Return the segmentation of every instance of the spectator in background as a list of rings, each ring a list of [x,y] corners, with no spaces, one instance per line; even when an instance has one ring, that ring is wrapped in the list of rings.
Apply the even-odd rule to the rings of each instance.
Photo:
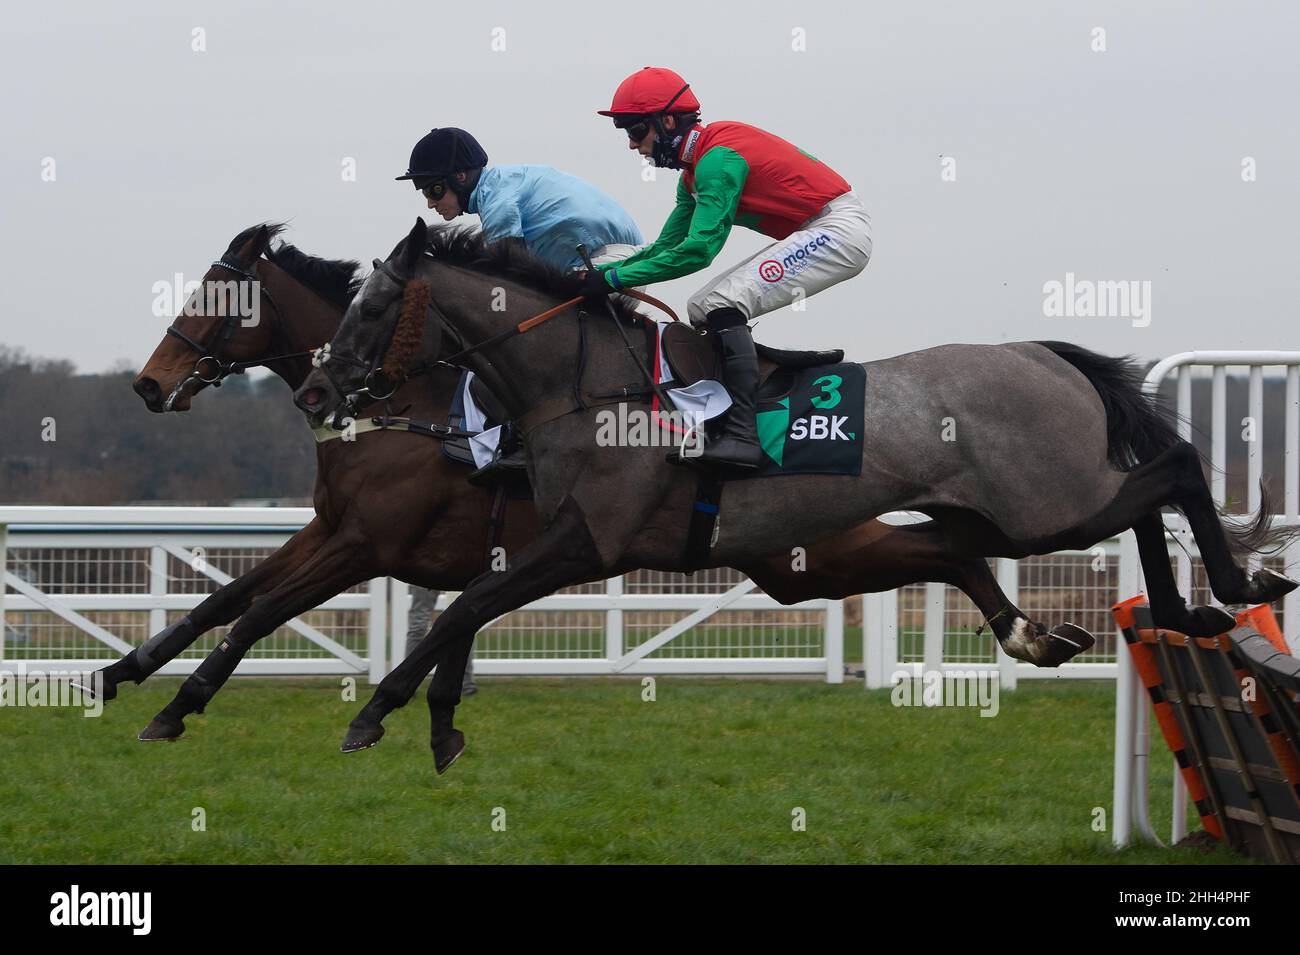
[[[416,645],[429,633],[436,604],[441,592],[413,586],[411,590],[412,598],[406,640],[406,655],[410,656]],[[474,651],[471,649],[463,678],[462,689],[462,698],[476,694],[477,688],[473,678],[473,667]]]

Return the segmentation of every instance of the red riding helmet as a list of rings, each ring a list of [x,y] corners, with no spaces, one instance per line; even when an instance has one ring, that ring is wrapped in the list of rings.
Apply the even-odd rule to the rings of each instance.
[[[700,110],[700,103],[685,80],[673,70],[647,66],[628,77],[617,87],[609,110],[596,111],[601,115],[616,117],[623,115],[637,115],[673,112],[696,112]]]

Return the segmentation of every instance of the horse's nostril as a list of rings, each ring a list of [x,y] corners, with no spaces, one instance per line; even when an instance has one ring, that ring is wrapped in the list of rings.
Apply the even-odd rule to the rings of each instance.
[[[324,395],[323,389],[319,388],[308,388],[300,397],[298,403],[300,408],[307,410],[315,409],[320,406],[323,401]]]
[[[161,388],[156,380],[148,377],[139,377],[133,383],[133,389],[144,401],[147,407],[151,412],[160,413],[164,411]]]

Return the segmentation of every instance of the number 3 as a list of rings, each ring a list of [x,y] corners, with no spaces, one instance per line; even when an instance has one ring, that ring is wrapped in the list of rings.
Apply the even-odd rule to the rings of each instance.
[[[811,398],[811,404],[820,409],[831,409],[837,406],[841,400],[841,395],[839,389],[842,383],[842,377],[837,375],[827,375],[818,378],[811,383],[815,386],[820,385],[822,395]]]

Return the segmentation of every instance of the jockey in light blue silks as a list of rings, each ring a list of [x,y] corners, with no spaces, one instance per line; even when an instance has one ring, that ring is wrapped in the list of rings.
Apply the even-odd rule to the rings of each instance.
[[[636,223],[616,201],[584,181],[546,165],[514,165],[487,168],[488,157],[478,142],[466,131],[449,127],[432,130],[414,146],[407,173],[397,179],[410,179],[428,200],[428,207],[449,221],[466,212],[479,215],[485,236],[492,242],[508,239],[521,240],[532,254],[560,269],[571,270],[584,267],[575,246],[585,244],[597,262],[613,262],[633,254],[644,242]]]
[[[455,127],[436,128],[419,140],[411,152],[408,171],[397,180],[411,180],[427,201],[428,207],[448,222],[467,212],[479,215],[483,232],[489,242],[520,241],[535,256],[564,271],[584,268],[577,246],[586,245],[594,264],[603,265],[623,260],[640,250],[644,240],[635,222],[616,201],[582,180],[548,166],[526,165],[487,167],[488,156],[472,134]],[[482,417],[469,398],[468,386],[473,374],[468,373],[462,387],[466,400],[466,430],[481,430]],[[480,467],[495,447],[496,435],[485,434],[483,439],[470,441]]]
[[[428,201],[428,206],[448,222],[466,212],[479,215],[484,235],[491,241],[522,241],[530,253],[566,271],[584,267],[576,248],[580,242],[589,249],[595,264],[607,264],[629,257],[644,244],[636,223],[617,202],[586,182],[548,166],[530,165],[487,167],[488,156],[471,134],[456,128],[436,128],[419,140],[413,149],[406,174],[396,179],[410,179]],[[407,653],[427,634],[439,594],[415,587],[407,636]],[[482,427],[482,415],[474,406],[468,390],[470,374],[462,384],[466,410],[465,428],[476,431]],[[464,676],[462,695],[475,693],[472,658]],[[472,439],[477,464],[485,450],[482,439]]]

